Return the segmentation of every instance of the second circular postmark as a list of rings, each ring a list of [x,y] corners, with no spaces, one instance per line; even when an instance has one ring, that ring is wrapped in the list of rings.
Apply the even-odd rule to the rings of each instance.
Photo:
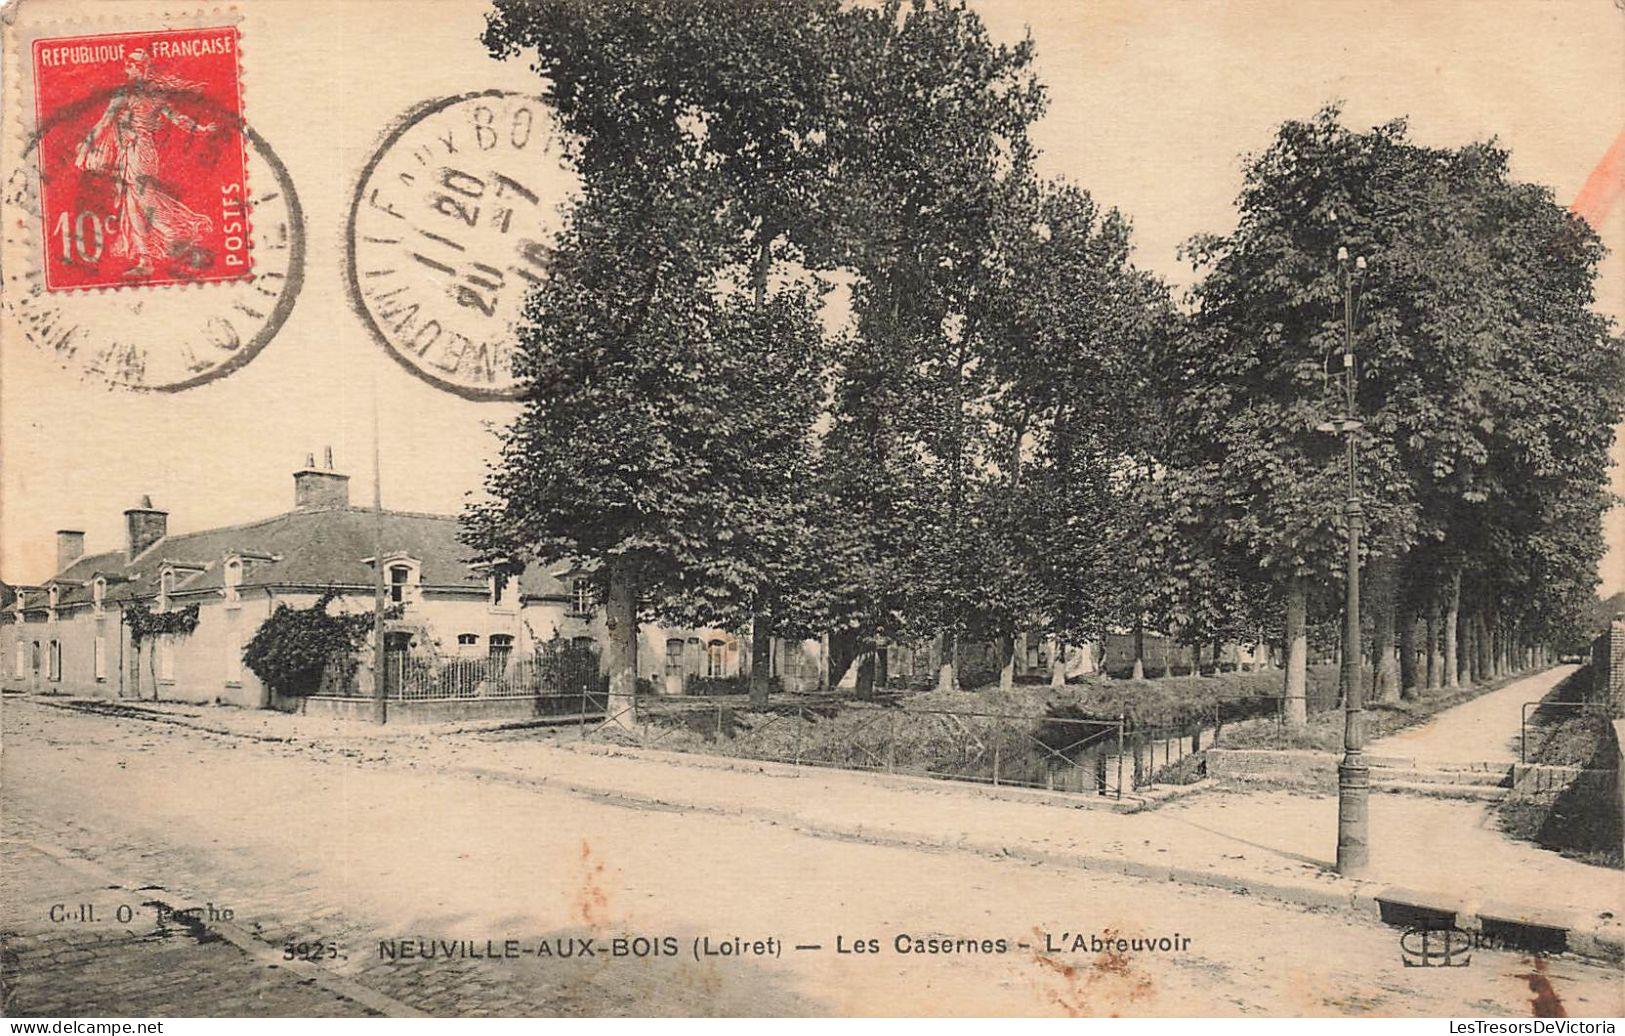
[[[347,229],[347,278],[351,303],[375,337],[397,361],[428,382],[470,399],[515,399],[518,389],[512,367],[526,295],[546,274],[553,242],[578,183],[553,111],[541,97],[502,90],[488,90],[432,100],[412,108],[394,123],[358,178]]]

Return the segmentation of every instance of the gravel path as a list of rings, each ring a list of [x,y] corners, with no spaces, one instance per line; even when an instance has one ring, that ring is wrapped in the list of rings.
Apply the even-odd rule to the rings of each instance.
[[[1427,723],[1372,742],[1367,749],[1370,754],[1414,759],[1419,765],[1458,764],[1487,762],[1510,764],[1517,761],[1521,713],[1524,703],[1538,701],[1577,667],[1566,664],[1514,682],[1502,688],[1440,713]]]

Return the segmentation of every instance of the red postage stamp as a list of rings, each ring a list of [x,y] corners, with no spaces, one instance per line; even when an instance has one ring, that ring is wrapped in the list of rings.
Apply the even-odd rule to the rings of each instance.
[[[234,26],[43,39],[33,45],[42,246],[46,288],[51,291],[246,279],[252,275],[238,31]]]

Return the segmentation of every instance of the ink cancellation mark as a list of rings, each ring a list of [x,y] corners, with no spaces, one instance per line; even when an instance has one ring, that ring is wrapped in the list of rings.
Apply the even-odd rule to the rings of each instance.
[[[563,223],[563,208],[578,186],[552,112],[542,99],[498,89],[429,101],[409,111],[394,124],[358,179],[348,226],[347,271],[351,303],[378,341],[408,370],[440,388],[476,400],[513,399],[518,394],[512,363],[527,295],[546,275],[554,236]]]
[[[248,363],[274,336],[289,314],[302,282],[304,241],[298,198],[282,163],[242,117],[236,28],[220,27],[43,39],[33,42],[36,127],[5,188],[4,205],[32,218],[5,220],[9,252],[37,257],[37,266],[7,273],[6,301],[27,339],[66,368],[120,388],[175,392],[219,377]]]

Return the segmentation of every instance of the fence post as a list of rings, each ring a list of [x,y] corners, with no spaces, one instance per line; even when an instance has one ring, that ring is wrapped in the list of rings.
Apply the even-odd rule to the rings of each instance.
[[[886,767],[888,773],[895,773],[897,722],[897,716],[893,714],[887,718]]]
[[[1124,725],[1126,721],[1126,710],[1121,712],[1117,730],[1117,767],[1116,798],[1120,800],[1122,796],[1124,741]]]
[[[1001,741],[996,729],[993,747],[993,771],[992,780],[995,787],[999,786],[1000,746]]]
[[[1519,761],[1521,764],[1527,762],[1526,753],[1528,703],[1524,703],[1521,707],[1520,712],[1520,746]]]

